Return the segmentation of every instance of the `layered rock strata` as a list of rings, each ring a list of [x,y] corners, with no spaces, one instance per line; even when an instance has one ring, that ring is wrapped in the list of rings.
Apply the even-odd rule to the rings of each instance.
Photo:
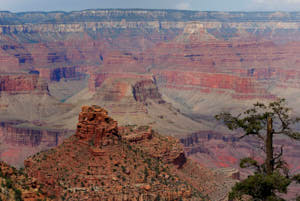
[[[0,122],[0,139],[2,143],[0,145],[0,156],[1,160],[6,162],[16,167],[22,167],[24,163],[23,162],[26,158],[40,151],[49,149],[57,146],[62,143],[65,138],[70,135],[70,131],[64,130],[54,130],[43,128],[21,125],[25,122]],[[35,126],[41,124],[37,122]]]
[[[47,83],[39,79],[39,75],[35,74],[3,74],[1,75],[0,76],[0,93],[4,92],[12,94],[17,93],[27,93],[35,91],[41,93],[48,93],[48,88]]]
[[[216,79],[218,84],[214,85],[209,80],[192,84],[194,88],[199,88],[210,93],[215,91],[232,92],[232,97],[245,99],[262,98],[273,98],[267,91],[270,85],[281,87],[292,87],[299,88],[299,77],[295,70],[299,64],[297,57],[299,50],[299,22],[297,13],[274,12],[248,13],[232,13],[156,10],[114,10],[90,10],[66,13],[57,12],[51,13],[18,13],[2,12],[0,18],[0,31],[2,38],[0,42],[0,66],[2,72],[19,72],[23,70],[35,70],[39,72],[41,77],[53,81],[72,78],[81,79],[83,67],[92,66],[89,71],[91,76],[90,87],[92,91],[101,85],[101,80],[105,77],[111,76],[110,72],[143,74],[153,72],[168,70],[186,77],[185,71],[194,73],[191,80],[195,80],[199,76],[210,77],[211,80]],[[182,83],[181,80],[175,79],[173,85],[179,89],[186,88],[189,83]],[[219,79],[225,79],[227,83],[221,83]],[[104,76],[98,72],[108,74]],[[266,73],[264,69],[270,69]],[[289,80],[288,84],[283,80]],[[274,72],[277,76],[272,76]]]
[[[112,119],[108,115],[107,111],[97,106],[88,107],[87,106],[82,107],[82,111],[79,115],[79,122],[77,125],[76,137],[81,141],[93,144],[93,146],[97,147],[104,146],[111,144],[118,144],[119,138],[117,122]]]

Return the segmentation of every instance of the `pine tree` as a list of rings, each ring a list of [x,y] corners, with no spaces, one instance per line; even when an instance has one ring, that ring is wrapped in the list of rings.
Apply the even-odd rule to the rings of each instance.
[[[253,200],[262,201],[271,201],[284,200],[277,195],[278,192],[283,193],[287,193],[287,188],[293,180],[298,181],[299,175],[292,177],[289,174],[289,170],[287,164],[282,158],[283,152],[283,146],[280,147],[280,151],[275,154],[273,140],[274,136],[279,135],[284,135],[296,140],[300,140],[300,134],[292,129],[292,125],[299,122],[300,118],[294,118],[290,117],[291,109],[287,107],[285,99],[279,99],[275,101],[267,104],[257,102],[253,107],[236,116],[226,112],[221,113],[215,116],[217,120],[222,120],[230,130],[241,129],[244,134],[239,138],[243,138],[247,136],[255,136],[264,143],[263,149],[265,153],[265,161],[261,164],[252,158],[243,158],[240,162],[240,168],[254,168],[254,175],[250,175],[248,178],[241,182],[236,184],[229,195],[229,200],[242,199],[243,195],[251,196]]]

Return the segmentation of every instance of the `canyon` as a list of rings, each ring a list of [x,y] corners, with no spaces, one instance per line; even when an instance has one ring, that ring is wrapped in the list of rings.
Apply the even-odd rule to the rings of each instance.
[[[22,13],[0,12],[0,114],[1,130],[0,159],[17,167],[23,166],[23,161],[32,154],[58,146],[77,129],[78,114],[82,111],[82,105],[100,105],[122,126],[148,126],[163,135],[176,137],[185,147],[185,154],[202,166],[217,168],[224,172],[231,168],[238,169],[238,162],[240,158],[251,155],[260,156],[258,140],[252,139],[238,140],[239,133],[233,133],[214,120],[214,115],[226,110],[236,114],[258,101],[266,102],[285,96],[296,117],[300,115],[299,105],[300,99],[297,95],[300,91],[300,61],[298,57],[300,53],[300,12],[209,12],[166,10],[120,9],[73,11],[70,12],[28,12]],[[277,139],[276,144],[284,143],[286,147],[285,157],[294,173],[299,172],[299,142],[293,142],[286,139]],[[132,142],[146,138],[141,136],[127,137]],[[239,170],[242,177],[248,173]]]

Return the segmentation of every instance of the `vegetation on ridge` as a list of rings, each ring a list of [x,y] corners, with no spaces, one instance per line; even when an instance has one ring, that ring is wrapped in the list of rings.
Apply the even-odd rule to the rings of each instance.
[[[240,162],[240,168],[254,168],[254,174],[247,177],[248,178],[235,185],[229,195],[229,200],[244,200],[246,196],[250,196],[249,200],[262,201],[274,201],[285,200],[279,196],[278,193],[287,193],[288,186],[294,181],[299,182],[300,175],[292,176],[289,173],[289,169],[287,164],[283,158],[283,145],[278,149],[273,143],[273,137],[277,135],[284,135],[296,140],[300,140],[300,133],[293,131],[292,125],[300,121],[300,118],[291,118],[290,113],[291,109],[287,107],[285,99],[279,99],[268,104],[260,103],[259,102],[253,105],[253,107],[234,117],[232,114],[225,112],[215,116],[217,120],[222,120],[230,130],[242,129],[245,134],[240,137],[242,138],[249,135],[258,137],[263,142],[264,146],[262,149],[265,153],[265,159],[263,163],[260,163],[256,160],[250,157],[242,159]]]

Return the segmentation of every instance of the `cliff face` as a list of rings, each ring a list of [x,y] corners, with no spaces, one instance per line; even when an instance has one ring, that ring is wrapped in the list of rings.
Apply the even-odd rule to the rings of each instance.
[[[130,84],[130,80],[136,81],[137,80],[150,80],[152,79],[152,75],[150,74],[146,74],[128,73],[124,72],[120,73],[116,72],[106,72],[96,73],[92,72],[90,75],[89,84],[89,91],[93,91],[92,92],[96,91],[97,88],[101,88],[101,86],[105,81],[106,80],[117,80],[115,81],[124,80],[129,80],[128,84],[129,82]]]
[[[43,78],[44,78],[50,81],[59,81],[62,79],[64,79],[75,78],[79,76],[77,72],[75,67],[63,67],[59,68],[47,69],[39,68],[35,69],[40,73],[40,77]]]
[[[61,143],[62,141],[61,137],[61,132],[57,131],[37,130],[35,130],[30,128],[26,128],[18,127],[18,124],[8,123],[3,123],[5,122],[1,123],[1,138],[2,136],[4,142],[8,144],[15,144],[21,146],[25,146],[34,147],[41,146],[39,145],[44,144],[49,147],[54,147]]]
[[[0,137],[2,144],[1,143],[0,156],[1,160],[6,162],[17,167],[23,166],[23,161],[29,156],[38,152],[42,150],[51,149],[49,148],[55,147],[62,143],[63,139],[68,135],[68,131],[58,130],[56,131],[43,129],[45,130],[36,129],[22,126],[19,122],[2,122],[0,125]]]
[[[35,74],[8,74],[6,75],[4,74],[0,75],[0,92],[5,92],[13,94],[16,93],[26,93],[30,92],[35,91],[38,93],[48,93],[48,88],[47,83],[46,83],[41,80],[39,80],[39,75]]]
[[[148,79],[147,80],[143,80],[136,83],[132,88],[132,92],[134,97],[136,101],[141,102],[146,102],[147,99],[150,99],[155,101],[158,103],[165,103],[165,102],[162,98],[161,94],[160,94],[157,86],[154,79]]]
[[[184,90],[192,90],[197,89],[205,93],[215,92],[219,93],[223,93],[227,91],[232,91],[234,96],[238,98],[254,98],[258,97],[263,98],[272,97],[272,95],[265,90],[261,85],[251,78],[241,77],[235,75],[231,75],[218,73],[210,73],[190,72],[188,71],[184,72],[171,70],[169,71],[161,71],[157,72],[157,76],[158,84],[168,88],[172,88]]]

